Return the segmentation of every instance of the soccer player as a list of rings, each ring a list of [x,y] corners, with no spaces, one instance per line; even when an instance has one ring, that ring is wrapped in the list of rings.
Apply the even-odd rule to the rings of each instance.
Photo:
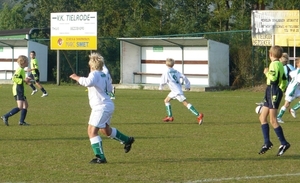
[[[35,51],[31,51],[30,54],[31,60],[30,65],[31,65],[30,69],[29,69],[26,71],[31,72],[30,77],[31,78],[35,81],[35,83],[43,93],[41,97],[45,97],[49,95],[48,94],[47,92],[40,83],[39,79],[40,75],[39,69],[38,62],[36,58],[36,54]],[[31,83],[29,84],[33,91],[32,91],[31,95],[33,95],[38,91],[35,86]]]
[[[3,121],[6,126],[9,126],[8,122],[8,118],[14,115],[20,111],[21,111],[21,117],[20,115],[19,125],[25,125],[23,126],[30,125],[24,121],[26,117],[27,113],[28,103],[26,99],[25,92],[25,85],[30,82],[30,78],[25,77],[25,72],[24,68],[28,66],[28,59],[25,55],[20,55],[17,60],[19,67],[15,72],[12,78],[13,82],[13,86],[12,89],[13,95],[17,103],[17,107],[14,108],[9,112],[1,117]]]
[[[281,58],[280,59],[281,63],[282,62],[284,68],[284,72],[288,82],[288,84],[291,80],[292,79],[289,73],[294,70],[295,70],[294,66],[293,66],[287,62],[289,62],[289,55],[287,53],[283,53]]]
[[[297,69],[289,73],[289,77],[291,77],[292,78],[289,84],[288,85],[285,95],[285,103],[281,108],[277,116],[277,121],[280,123],[284,123],[283,119],[282,121],[282,116],[283,116],[286,110],[290,105],[291,102],[296,98],[300,97],[300,88],[299,84],[300,80],[300,58],[296,58],[295,61],[296,67]],[[292,115],[295,119],[296,115],[295,109],[296,111],[300,106],[298,102],[290,111]]]
[[[196,110],[193,105],[186,100],[186,98],[183,93],[182,88],[180,81],[180,78],[182,78],[185,84],[185,88],[186,90],[190,90],[190,83],[187,77],[178,71],[173,68],[173,67],[175,63],[174,59],[170,58],[166,58],[166,66],[169,68],[162,74],[161,79],[159,90],[162,90],[164,85],[167,83],[171,91],[168,95],[164,100],[165,106],[166,106],[167,116],[162,120],[165,122],[173,121],[174,119],[172,112],[171,107],[170,101],[173,99],[177,99],[178,101],[183,103],[183,105],[187,107],[196,117],[197,115],[198,124],[200,125],[202,124],[204,115]]]
[[[131,147],[135,140],[131,137],[125,135],[115,128],[111,127],[110,128],[111,118],[114,111],[114,104],[107,93],[108,92],[112,92],[112,85],[108,76],[102,72],[104,61],[103,57],[98,53],[91,53],[89,62],[90,72],[87,78],[85,77],[80,77],[75,74],[70,75],[70,78],[77,81],[79,84],[88,88],[89,103],[92,110],[90,116],[88,124],[88,135],[90,140],[91,146],[96,157],[89,162],[91,163],[102,164],[107,162],[106,158],[104,154],[101,137],[98,134],[99,130],[103,134],[107,136],[120,142],[125,145],[124,148],[126,154],[131,150]]]
[[[281,144],[277,153],[277,157],[283,155],[286,150],[290,148],[290,145],[285,138],[282,128],[277,121],[277,111],[280,104],[281,98],[282,100],[283,91],[285,91],[287,85],[287,81],[284,72],[283,64],[278,60],[281,58],[283,51],[282,47],[278,46],[272,46],[269,51],[269,57],[271,61],[269,68],[264,68],[264,73],[267,79],[267,87],[265,92],[264,103],[261,114],[260,114],[259,118],[261,125],[262,132],[264,140],[264,144],[258,154],[263,154],[267,152],[273,145],[270,139],[269,131],[270,131],[268,122],[267,117],[269,116],[270,120],[270,124],[271,124]]]

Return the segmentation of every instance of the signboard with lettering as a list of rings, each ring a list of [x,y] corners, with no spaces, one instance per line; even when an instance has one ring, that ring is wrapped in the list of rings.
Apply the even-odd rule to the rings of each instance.
[[[300,38],[299,25],[300,21],[299,14],[299,10],[256,10],[252,12],[251,22],[252,30],[252,42],[253,46],[270,46],[274,45],[287,46],[300,46]]]
[[[51,38],[50,40],[51,50],[97,50],[97,12],[64,12],[62,13],[51,13]]]

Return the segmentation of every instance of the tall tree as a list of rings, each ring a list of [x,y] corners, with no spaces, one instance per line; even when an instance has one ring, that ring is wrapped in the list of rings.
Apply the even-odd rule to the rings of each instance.
[[[28,28],[27,25],[26,21],[24,17],[26,17],[26,13],[24,11],[24,7],[21,3],[17,3],[13,5],[9,5],[8,3],[4,3],[1,11],[0,12],[0,30],[8,30],[17,29]]]
[[[196,0],[160,0],[157,7],[161,13],[160,27],[163,34],[179,34],[199,32],[204,32],[209,18],[209,1],[207,0],[200,1]]]
[[[20,0],[20,1],[26,8],[26,12],[28,15],[30,20],[29,21],[29,26],[41,28],[42,27],[50,27],[50,13],[55,12],[76,12],[81,11],[79,7],[82,3],[86,3],[86,1],[82,0],[54,0],[56,1],[48,0]]]
[[[300,8],[300,0],[286,0],[284,1],[274,1],[273,4],[273,8],[271,9],[280,10],[299,10]]]

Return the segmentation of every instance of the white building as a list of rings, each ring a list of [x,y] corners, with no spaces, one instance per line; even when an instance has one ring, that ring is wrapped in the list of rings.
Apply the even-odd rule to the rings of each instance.
[[[29,61],[29,67],[30,65],[30,51],[36,51],[36,57],[39,62],[39,69],[41,74],[40,77],[40,81],[47,81],[48,53],[48,47],[42,44],[32,41],[28,40],[28,33],[30,29],[21,29],[23,30],[7,31],[0,31],[0,80],[5,81],[5,80],[9,83],[15,70],[19,67],[16,61],[19,55],[24,55],[28,57]]]
[[[120,63],[121,63],[120,74],[121,79],[120,84],[159,84],[162,72],[166,69],[165,62],[166,58],[173,58],[175,62],[174,68],[186,75],[190,79],[191,85],[205,87],[229,86],[229,46],[225,44],[211,40],[208,40],[201,37],[182,37],[178,38],[119,38],[120,42],[120,54],[121,58]]]

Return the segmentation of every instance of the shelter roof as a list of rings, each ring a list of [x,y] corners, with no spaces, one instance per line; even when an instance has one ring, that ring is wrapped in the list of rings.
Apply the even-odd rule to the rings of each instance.
[[[0,47],[5,47],[9,46],[10,47],[27,47],[27,41],[32,39],[32,35],[43,34],[45,38],[46,37],[48,38],[50,34],[50,28],[27,28],[25,29],[7,30],[0,31]]]
[[[173,47],[171,46],[178,47],[198,47],[207,46],[207,42],[208,40],[202,37],[174,37],[170,38],[163,37],[159,38],[117,38],[122,41],[123,41],[139,46],[143,47],[152,46],[168,46]]]
[[[6,30],[0,31],[0,47],[8,47],[6,46],[13,47],[26,47],[27,45],[26,35],[28,34],[31,29],[32,28],[27,28],[29,29],[24,29],[10,30]]]

